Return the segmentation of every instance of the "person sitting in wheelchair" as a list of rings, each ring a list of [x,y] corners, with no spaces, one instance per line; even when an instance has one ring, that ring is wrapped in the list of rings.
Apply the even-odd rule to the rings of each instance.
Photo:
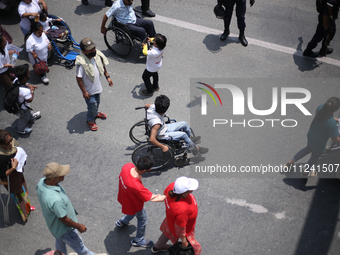
[[[69,33],[69,32],[66,27],[62,27],[50,26],[50,23],[56,21],[62,21],[62,19],[61,18],[57,19],[53,19],[48,17],[46,13],[41,13],[40,15],[39,22],[42,24],[44,33],[48,35],[51,39],[57,39],[57,40],[62,42],[66,41],[67,36]]]
[[[164,140],[178,140],[182,139],[189,148],[190,151],[196,156],[198,151],[203,154],[209,151],[205,148],[199,148],[196,144],[200,142],[200,136],[191,137],[189,125],[184,121],[177,122],[166,124],[164,120],[164,114],[168,109],[170,105],[170,100],[166,95],[161,95],[155,98],[155,104],[145,104],[147,111],[147,120],[151,131],[149,141],[154,145],[161,148],[164,153],[170,148],[161,143],[157,140],[157,136],[162,136],[161,139]]]
[[[105,26],[107,21],[110,17],[114,16],[118,22],[124,24],[130,30],[131,34],[139,38],[142,42],[148,37],[154,37],[156,33],[153,22],[151,20],[143,19],[136,17],[135,13],[132,6],[133,0],[116,0],[113,4],[109,10],[104,14],[101,27],[101,33],[105,34],[107,30]]]

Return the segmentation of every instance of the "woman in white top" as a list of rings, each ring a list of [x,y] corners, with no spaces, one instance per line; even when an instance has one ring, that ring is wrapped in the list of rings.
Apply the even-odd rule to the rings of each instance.
[[[35,22],[32,27],[32,29],[33,33],[29,36],[26,42],[26,51],[30,53],[29,55],[28,53],[29,59],[32,65],[36,64],[36,60],[38,63],[40,58],[41,61],[46,61],[47,63],[48,51],[51,51],[51,46],[49,40],[43,31],[43,27],[40,22]],[[41,74],[41,79],[44,84],[48,84],[49,80],[46,76],[46,74]]]
[[[10,75],[9,68],[13,68],[14,66],[10,64],[10,59],[9,55],[14,53],[16,51],[8,51],[7,48],[8,43],[6,39],[3,35],[0,35],[0,83],[2,83],[3,84],[6,91],[9,89],[12,84],[12,81]]]
[[[39,4],[42,4],[44,10],[47,11],[47,6],[44,0],[22,0],[19,5],[18,7],[18,11],[19,15],[21,18],[20,27],[24,35],[24,36],[30,32],[31,28],[31,23],[30,19],[35,19],[39,20],[39,14],[41,11]]]

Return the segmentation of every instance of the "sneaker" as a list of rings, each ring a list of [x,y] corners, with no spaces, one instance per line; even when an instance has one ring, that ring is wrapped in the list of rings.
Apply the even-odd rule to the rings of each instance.
[[[304,53],[303,51],[303,56],[314,58],[318,57],[318,53],[316,53],[309,49],[305,49]]]
[[[310,170],[309,173],[308,177],[314,178],[317,177],[317,172],[314,170]]]
[[[138,242],[139,243],[134,242],[134,240],[131,241],[131,245],[135,247],[146,247],[144,248],[152,246],[154,244],[152,240],[143,239],[142,241]]]
[[[40,111],[38,111],[32,114],[31,115],[30,120],[33,121],[41,118],[41,114]]]
[[[141,90],[141,94],[145,96],[152,96],[153,95],[153,91],[152,93],[150,93],[145,89],[146,90]]]
[[[119,220],[117,220],[115,224],[116,226],[120,228],[125,226],[127,225],[123,223]]]
[[[44,75],[41,79],[44,84],[48,84],[49,83],[49,79],[45,76]]]
[[[151,249],[151,252],[155,254],[155,253],[168,251],[171,246],[172,245],[167,244],[166,245],[159,249],[157,249],[154,245]]]
[[[196,137],[191,137],[192,142],[195,144],[199,144],[201,141],[201,136],[194,136]]]
[[[24,131],[21,131],[17,130],[18,133],[24,135],[28,134],[32,132],[32,129],[27,127],[25,127]]]

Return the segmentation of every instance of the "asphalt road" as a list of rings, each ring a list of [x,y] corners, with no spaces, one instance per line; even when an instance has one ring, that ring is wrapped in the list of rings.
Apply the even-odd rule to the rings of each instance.
[[[143,112],[133,110],[138,106],[153,102],[157,95],[166,94],[172,101],[167,115],[178,120],[186,120],[190,123],[197,123],[190,117],[190,107],[199,107],[190,90],[190,81],[203,79],[207,82],[216,77],[226,82],[250,80],[246,87],[253,87],[262,93],[256,95],[258,107],[271,107],[263,103],[268,100],[267,87],[258,86],[260,79],[280,80],[278,87],[282,87],[282,79],[293,81],[289,86],[303,87],[311,91],[311,100],[305,105],[313,115],[316,107],[332,96],[338,96],[340,50],[338,33],[332,42],[334,52],[326,58],[318,60],[301,57],[301,53],[314,33],[317,23],[315,0],[273,0],[269,2],[258,0],[250,9],[248,0],[246,19],[246,36],[250,43],[245,49],[237,40],[238,30],[235,16],[231,25],[231,38],[224,42],[219,41],[219,35],[223,29],[223,21],[216,19],[212,11],[216,1],[192,0],[173,0],[151,1],[151,8],[157,15],[153,20],[157,31],[165,35],[168,40],[160,75],[160,90],[149,98],[140,95],[140,89],[144,87],[141,76],[145,67],[145,62],[135,63],[135,54],[125,59],[116,58],[107,48],[100,30],[101,19],[108,8],[104,6],[104,1],[92,0],[89,6],[83,6],[80,1],[47,1],[50,13],[63,17],[70,26],[75,40],[79,42],[83,37],[90,37],[110,60],[108,69],[114,84],[112,88],[102,79],[103,88],[100,109],[108,115],[107,120],[97,120],[98,132],[91,132],[86,125],[86,105],[75,79],[75,68],[68,70],[54,57],[50,63],[50,85],[44,86],[31,70],[31,83],[38,85],[32,107],[42,112],[42,118],[33,125],[33,132],[27,136],[19,136],[16,132],[17,116],[8,114],[0,104],[0,128],[8,130],[26,151],[28,156],[25,174],[30,199],[36,210],[30,216],[27,223],[23,224],[14,202],[10,203],[10,226],[4,227],[2,210],[0,214],[0,254],[12,255],[31,254],[40,255],[54,248],[54,239],[48,230],[42,214],[35,189],[46,164],[53,161],[71,165],[71,171],[62,184],[78,213],[78,221],[86,225],[88,229],[82,236],[87,247],[96,253],[119,254],[151,254],[150,249],[132,248],[130,242],[136,231],[136,219],[124,230],[115,228],[114,222],[122,216],[120,204],[116,200],[118,188],[118,176],[122,166],[131,160],[131,153],[135,147],[128,135],[128,131],[133,124],[144,117]],[[291,178],[280,174],[264,178],[251,178],[247,175],[238,176],[194,174],[192,165],[179,168],[173,166],[160,173],[145,175],[142,183],[154,193],[161,193],[167,185],[181,175],[194,176],[199,180],[200,186],[194,194],[198,201],[199,211],[196,227],[196,237],[202,246],[202,254],[241,255],[263,254],[302,255],[338,255],[340,250],[339,207],[340,182],[335,179],[319,179],[312,181]],[[248,128],[231,128],[221,131],[214,130],[208,124],[197,127],[202,133],[202,146],[209,144],[207,132],[224,133],[230,142],[217,145],[218,157],[237,164],[269,163],[278,165],[284,163],[306,144],[306,135],[312,116],[304,116],[295,108],[289,108],[288,118],[298,119],[299,126],[291,129],[279,128],[252,129]],[[145,203],[149,223],[146,232],[146,237],[155,241],[160,234],[159,227],[165,215],[163,203]],[[1,13],[0,22],[13,37],[15,45],[23,47],[23,38],[19,25],[20,20],[17,14]],[[322,156],[321,163],[338,163],[339,151]],[[215,155],[208,154],[199,161],[191,160],[193,166],[210,162]],[[28,63],[27,56],[23,53],[19,55],[18,64]],[[231,98],[226,101],[226,109],[231,106]],[[0,89],[0,97],[4,97],[4,90]],[[140,1],[135,1],[135,7],[140,6]],[[232,114],[228,112],[227,119],[232,118]]]

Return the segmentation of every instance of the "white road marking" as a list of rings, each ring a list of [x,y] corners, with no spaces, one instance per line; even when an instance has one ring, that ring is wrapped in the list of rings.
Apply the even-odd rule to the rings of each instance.
[[[213,34],[217,35],[222,33],[223,31],[187,22],[166,17],[157,14],[152,20],[157,20],[157,21],[173,25],[187,29],[202,33],[209,34]],[[297,51],[296,49],[275,44],[247,37],[249,44],[255,45],[261,47],[289,54],[301,57],[305,57],[302,54],[303,52],[299,50]],[[338,60],[327,57],[320,58],[316,58],[318,61],[337,66],[340,66],[340,61]],[[230,34],[231,37],[227,40],[238,41],[238,35],[234,34]]]

